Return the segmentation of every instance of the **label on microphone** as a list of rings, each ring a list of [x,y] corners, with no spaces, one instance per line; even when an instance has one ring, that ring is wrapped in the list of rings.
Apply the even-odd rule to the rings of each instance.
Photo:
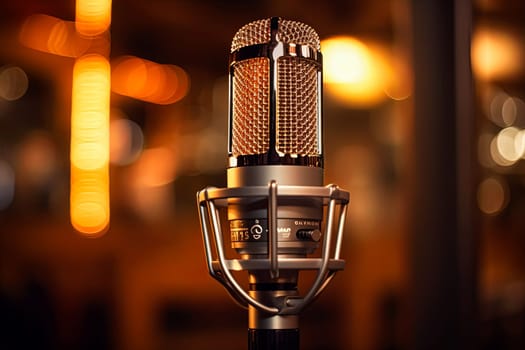
[[[267,242],[269,230],[268,229],[267,219],[240,219],[238,220],[231,220],[230,224],[231,242]],[[320,232],[320,222],[315,220],[299,219],[277,219],[277,233],[278,241],[305,241],[305,235],[301,232],[312,231]]]

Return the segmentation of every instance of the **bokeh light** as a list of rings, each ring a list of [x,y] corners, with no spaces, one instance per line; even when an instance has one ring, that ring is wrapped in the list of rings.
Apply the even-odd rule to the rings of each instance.
[[[6,66],[0,68],[0,98],[9,101],[13,101],[21,98],[26,92],[28,88],[28,78],[24,70],[19,67],[15,66]]]
[[[509,160],[502,156],[499,150],[498,143],[498,137],[494,136],[490,142],[489,149],[490,157],[493,162],[498,165],[503,167],[507,167],[512,165],[516,162]]]
[[[478,208],[484,213],[488,215],[496,215],[502,211],[506,206],[508,202],[509,193],[507,184],[502,179],[494,177],[490,177],[483,180],[478,187],[477,196]]]
[[[515,125],[521,126],[525,125],[525,102],[519,97],[509,95],[508,93],[503,90],[496,87],[488,87],[482,95],[482,99],[484,111],[488,119],[496,125],[503,128]]]
[[[71,177],[70,210],[72,224],[78,231],[88,235],[97,235],[105,230],[109,222],[109,123],[110,101],[110,67],[107,59],[99,55],[87,55],[78,59],[74,66],[73,75],[71,126]]]
[[[522,159],[525,158],[525,130],[519,130],[517,134],[514,137],[514,144],[515,152],[519,155],[520,155]]]
[[[387,96],[393,100],[398,101],[406,100],[408,98],[412,95],[413,85],[412,73],[412,69],[409,65],[406,58],[398,57],[393,56],[391,60],[392,60],[392,76],[390,84],[386,84],[384,91]]]
[[[156,187],[165,185],[174,181],[176,176],[176,155],[174,151],[167,147],[157,147],[155,148],[150,148],[143,151],[142,154],[134,166],[133,171],[133,181],[141,187]]]
[[[112,0],[76,0],[76,30],[83,35],[90,36],[95,36],[107,31],[111,23],[111,12]]]
[[[508,94],[503,91],[496,90],[493,95],[490,99],[488,111],[488,116],[490,120],[500,127],[504,127],[509,126],[505,121],[503,117],[503,106],[508,99],[509,98]]]
[[[109,160],[109,120],[110,86],[110,69],[109,64],[105,58],[99,55],[88,55],[79,59],[74,68],[72,104],[71,139],[71,162],[80,169],[96,169],[105,166]]]
[[[143,133],[140,127],[134,122],[128,119],[122,118],[110,121],[110,163],[117,165],[127,165],[133,163],[140,155],[143,149],[144,139]]]
[[[109,196],[109,171],[108,167],[92,170],[86,170],[71,166],[70,214],[71,222],[73,227],[79,232],[89,237],[97,237],[106,232],[110,219]]]
[[[112,61],[113,70],[112,75],[112,90],[118,94],[153,103],[164,105],[175,103],[183,98],[188,93],[190,81],[187,73],[180,67],[173,65],[160,64],[144,59],[132,56],[122,56]]]
[[[494,28],[483,28],[483,27],[474,32],[471,47],[471,53],[472,67],[473,71],[478,78],[485,80],[490,80],[510,77],[518,72],[522,70],[523,54],[519,41],[508,32]]]
[[[57,174],[59,160],[57,149],[52,139],[51,134],[43,130],[39,130],[30,132],[21,143],[18,149],[17,156],[17,171],[19,175],[20,182],[23,182],[25,186],[29,185],[40,186],[47,186]]]
[[[391,78],[392,74],[391,69],[387,66],[386,61],[378,50],[373,50],[358,39],[346,36],[337,36],[323,40],[321,43],[323,53],[324,79],[328,93],[332,95],[336,100],[349,105],[361,107],[368,107],[376,104],[382,101],[386,98],[385,89],[391,82]]]
[[[517,136],[522,134],[519,134],[520,130],[514,127],[509,127],[501,130],[496,137],[496,142],[497,150],[501,156],[506,160],[512,164],[521,158],[522,154],[516,146],[520,144],[516,142]]]
[[[171,183],[175,180],[177,173],[177,161],[175,152],[171,149],[167,147],[157,147],[144,150],[139,159],[128,168],[128,179],[129,177],[127,196],[128,196],[130,205],[134,211],[144,219],[157,221],[168,218],[173,214],[174,198],[174,193]]]
[[[19,33],[19,41],[25,46],[35,50],[67,57],[78,57],[82,55],[92,48],[93,40],[78,34],[75,27],[75,22],[63,20],[52,16],[41,14],[35,14],[28,17],[24,22]]]
[[[503,121],[507,127],[513,125],[516,120],[518,106],[517,105],[514,98],[510,97],[503,102],[502,109],[501,113]]]

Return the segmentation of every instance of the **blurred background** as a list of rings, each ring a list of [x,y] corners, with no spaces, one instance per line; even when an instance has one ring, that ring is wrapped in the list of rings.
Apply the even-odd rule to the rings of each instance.
[[[207,273],[194,194],[207,185],[225,186],[227,139],[227,67],[230,42],[238,28],[254,20],[276,16],[308,23],[320,34],[324,59],[325,181],[349,190],[352,198],[345,230],[344,253],[348,268],[337,275],[322,296],[301,315],[302,349],[525,349],[525,2],[518,0],[433,1],[388,0],[276,1],[149,0],[79,1],[0,1],[0,349],[245,349],[248,312],[238,307]],[[89,147],[108,138],[101,151]],[[85,70],[94,70],[99,78],[83,75]],[[82,120],[86,114],[102,119]],[[97,214],[96,223],[84,219]],[[87,191],[97,197],[85,200]]]

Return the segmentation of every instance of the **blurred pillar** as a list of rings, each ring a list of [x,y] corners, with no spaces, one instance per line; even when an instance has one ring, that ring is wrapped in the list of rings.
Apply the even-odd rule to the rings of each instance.
[[[413,331],[412,344],[415,349],[475,349],[477,296],[476,291],[477,278],[476,255],[477,249],[475,222],[475,120],[473,115],[470,56],[471,0],[411,0],[412,21],[415,105],[413,152],[414,200],[412,204],[413,228],[410,238],[413,315]]]

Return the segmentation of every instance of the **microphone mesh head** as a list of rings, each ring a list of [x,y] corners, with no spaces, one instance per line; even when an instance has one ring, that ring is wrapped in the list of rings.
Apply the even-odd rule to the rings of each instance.
[[[277,35],[279,41],[286,43],[292,43],[310,46],[316,50],[320,50],[320,40],[318,35],[314,29],[307,25],[300,22],[282,19],[279,19],[279,26]],[[239,29],[232,40],[231,51],[232,52],[240,48],[257,44],[269,43],[271,39],[271,30],[270,26],[271,18],[250,22]]]
[[[266,43],[270,42],[271,38],[270,22],[271,20],[269,17],[268,19],[258,20],[245,25],[238,30],[234,37],[232,41],[231,48],[231,52],[232,52],[242,47],[258,44]]]
[[[265,57],[251,58],[237,62],[233,65],[232,116],[232,137],[231,154],[236,157],[242,155],[264,154],[269,151],[270,143],[270,92],[276,90],[275,148],[279,155],[319,156],[320,145],[318,125],[319,97],[318,77],[319,67],[315,62],[297,57],[284,56],[277,59],[277,73],[274,87],[270,86],[270,59]],[[289,44],[307,45],[316,50],[320,50],[320,41],[316,32],[309,26],[300,22],[279,19],[276,36],[277,41]],[[271,19],[263,19],[245,25],[235,34],[231,48],[232,52],[246,46],[271,43]]]

